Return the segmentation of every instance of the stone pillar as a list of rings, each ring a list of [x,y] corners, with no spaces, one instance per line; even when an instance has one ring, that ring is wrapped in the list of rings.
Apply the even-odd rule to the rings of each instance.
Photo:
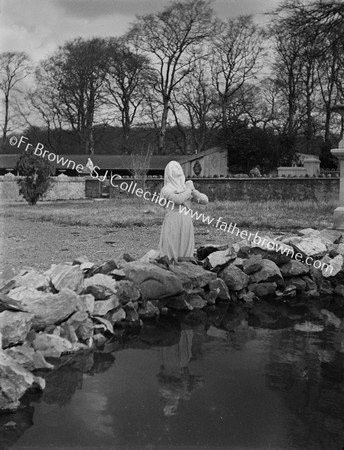
[[[306,170],[306,174],[311,177],[315,176],[319,176],[320,172],[320,162],[319,158],[315,157],[308,157],[306,156],[303,163]]]
[[[339,160],[340,179],[339,192],[339,206],[335,209],[333,218],[334,220],[334,228],[340,230],[344,230],[344,138],[339,144],[339,148],[331,150],[332,155],[336,156]]]

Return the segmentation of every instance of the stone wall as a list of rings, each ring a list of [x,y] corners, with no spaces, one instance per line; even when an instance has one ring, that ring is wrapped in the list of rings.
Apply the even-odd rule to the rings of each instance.
[[[199,178],[192,178],[196,188],[208,195],[210,201],[219,200],[235,201],[240,200],[258,201],[271,200],[293,200],[336,201],[339,197],[339,178],[229,178],[215,178],[211,179]],[[57,177],[53,177],[54,185],[44,200],[65,200],[101,197],[104,191],[108,192],[111,199],[125,193],[119,187],[114,188],[107,182],[102,183],[89,177],[68,177],[61,175]],[[2,201],[24,201],[19,192],[17,181],[20,177],[10,174],[0,177],[0,197]],[[146,183],[147,191],[159,193],[163,185],[163,178],[149,178]],[[132,179],[122,178],[129,184]],[[119,180],[115,183],[120,185]]]
[[[255,201],[274,200],[302,200],[325,201],[337,201],[339,197],[339,178],[249,178],[236,179],[218,178],[211,179],[197,178],[193,178],[196,189],[208,195],[210,201],[219,200],[226,200],[230,201],[243,200]],[[159,193],[163,185],[163,178],[151,178],[146,181],[147,191]],[[109,197],[113,198],[124,193],[119,187],[115,188],[110,185],[109,192]],[[89,183],[100,183],[96,180],[86,180],[86,191]],[[123,181],[130,183],[131,179],[123,179]],[[116,184],[120,184],[118,180]]]
[[[68,177],[62,174],[57,177],[52,177],[53,182],[53,186],[44,199],[46,201],[81,199],[86,198],[85,191],[85,178],[81,177]],[[0,199],[3,201],[19,201],[17,202],[25,201],[23,197],[19,195],[19,188],[17,181],[23,177],[20,177],[9,173],[4,176],[0,176]]]

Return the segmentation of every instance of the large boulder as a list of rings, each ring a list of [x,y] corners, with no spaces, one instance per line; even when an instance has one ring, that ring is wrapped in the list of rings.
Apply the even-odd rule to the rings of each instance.
[[[289,245],[279,240],[271,238],[268,236],[260,237],[260,239],[258,242],[252,241],[251,252],[252,255],[261,255],[264,259],[268,259],[272,261],[278,265],[283,264],[289,261],[294,254],[294,249]]]
[[[276,264],[272,261],[264,258],[261,262],[262,267],[259,271],[255,272],[250,275],[250,281],[253,283],[268,282],[279,281],[283,282],[283,278],[280,270]]]
[[[37,389],[44,389],[45,385],[45,381],[41,378],[33,376],[31,372],[22,367],[18,362],[1,350],[0,351],[0,411],[12,411],[18,409],[20,406],[20,400],[27,390],[32,388]]]
[[[116,281],[111,276],[99,273],[89,278],[84,279],[84,294],[92,294],[96,300],[104,300],[108,298],[113,295],[116,291]]]
[[[326,256],[322,259],[322,263],[324,263],[327,265],[322,265],[322,275],[326,278],[330,277],[334,277],[342,270],[343,264],[343,256],[339,254],[340,255],[338,255],[331,259],[330,257]]]
[[[70,353],[86,347],[79,343],[72,343],[68,340],[55,334],[39,333],[32,342],[32,346],[35,350],[40,351],[43,356],[48,357],[52,357],[59,358],[62,354],[66,353]]]
[[[197,250],[197,257],[199,260],[203,260],[209,255],[214,252],[220,251],[224,250],[228,248],[228,245],[207,244],[209,245],[200,246]]]
[[[108,312],[113,310],[117,308],[120,305],[118,297],[114,294],[110,298],[106,300],[96,301],[94,307],[93,314],[91,315],[96,316],[105,316]]]
[[[29,270],[16,276],[14,279],[16,283],[16,286],[23,286],[27,288],[30,288],[38,290],[49,290],[50,280],[48,274],[42,274],[34,269]]]
[[[324,256],[327,252],[327,246],[323,243],[321,238],[317,238],[310,236],[312,237],[300,238],[296,238],[291,242],[292,246],[296,249],[296,251],[306,256],[315,257],[319,257]]]
[[[181,292],[183,289],[182,281],[173,273],[154,264],[134,261],[126,264],[123,268],[127,278],[135,284],[141,292],[145,299],[158,299],[175,295]]]
[[[203,267],[191,263],[183,262],[179,264],[169,268],[177,277],[182,283],[184,289],[192,289],[207,286],[211,281],[216,280],[217,276],[215,273],[204,269]]]
[[[244,289],[248,284],[249,276],[237,267],[233,265],[230,265],[223,270],[219,275],[220,278],[223,279],[229,289],[229,290],[238,291]]]
[[[252,255],[250,258],[243,261],[243,271],[248,275],[252,274],[252,273],[256,272],[262,268],[262,255],[258,254],[256,255]]]
[[[0,313],[0,333],[2,333],[2,344],[4,348],[21,343],[25,341],[27,335],[31,328],[34,316],[32,314],[21,312],[4,311]]]
[[[66,263],[59,263],[61,264],[51,266],[53,267],[44,273],[49,276],[52,284],[57,291],[61,291],[64,287],[72,290],[79,294],[82,292],[84,279],[82,270],[80,269],[79,265],[74,265]]]
[[[262,298],[274,295],[276,291],[278,285],[274,282],[262,282],[260,283],[256,283],[249,285],[249,290],[255,294],[258,298]]]
[[[288,277],[301,276],[305,275],[309,273],[309,267],[299,261],[293,259],[288,262],[288,263],[284,264],[279,267],[283,277]]]
[[[77,294],[68,288],[63,288],[59,293],[55,294],[48,293],[47,295],[42,292],[27,289],[25,296],[25,292],[20,292],[21,303],[27,312],[33,314],[32,327],[37,330],[41,330],[50,325],[58,324],[66,319],[76,311],[78,298]],[[12,290],[8,295],[12,296]]]
[[[210,270],[217,271],[227,265],[237,257],[236,252],[231,248],[229,248],[225,250],[217,251],[213,252],[207,256],[203,265],[204,268]]]
[[[140,298],[141,294],[140,290],[136,287],[134,283],[128,280],[118,280],[115,287],[116,294],[121,304],[124,305],[129,302],[132,301],[136,301]]]
[[[218,300],[227,302],[231,301],[231,299],[229,291],[227,286],[224,280],[220,278],[215,279],[217,280],[213,280],[209,283],[209,287],[210,293],[214,291],[216,292],[216,296],[215,299],[219,299]]]
[[[46,361],[44,357],[40,352],[35,350],[27,345],[22,345],[20,346],[12,347],[5,350],[5,353],[17,361],[21,366],[30,371],[46,369],[50,370],[54,368],[54,366]]]

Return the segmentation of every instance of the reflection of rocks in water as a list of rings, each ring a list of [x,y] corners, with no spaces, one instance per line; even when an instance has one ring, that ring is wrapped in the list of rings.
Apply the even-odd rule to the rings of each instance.
[[[344,443],[344,391],[343,387],[344,375],[344,360],[343,355],[333,350],[333,339],[336,332],[332,333],[327,331],[321,335],[313,333],[306,336],[291,332],[287,330],[279,333],[274,333],[271,338],[271,345],[270,362],[266,368],[266,376],[269,387],[281,393],[287,406],[293,413],[296,418],[294,425],[299,430],[307,430],[303,435],[300,431],[291,434],[298,437],[297,442],[290,443],[296,446],[309,449],[336,448],[342,448]],[[304,425],[300,427],[297,421],[301,421]]]
[[[203,385],[203,377],[190,373],[188,366],[192,355],[191,351],[192,347],[193,331],[184,329],[180,334],[180,339],[178,343],[171,346],[165,346],[160,349],[161,366],[159,374],[157,376],[159,384],[159,392],[164,400],[165,404],[163,411],[165,416],[171,416],[176,414],[180,400],[189,400],[192,392]]]
[[[159,322],[155,325],[151,326],[147,324],[143,327],[140,333],[139,338],[141,342],[154,346],[169,346],[174,345],[179,343],[180,337],[180,322],[170,317],[167,319],[160,318]]]
[[[92,374],[104,372],[110,368],[116,358],[108,353],[93,353],[91,350],[63,356],[60,360],[54,371],[48,373],[46,372],[39,375],[46,379],[46,387],[39,401],[51,404],[65,405],[69,403],[76,390],[81,389],[83,382],[83,373]]]
[[[0,415],[0,448],[2,449],[7,448],[13,445],[25,432],[28,429],[33,425],[33,418],[34,408],[29,406],[12,413]]]

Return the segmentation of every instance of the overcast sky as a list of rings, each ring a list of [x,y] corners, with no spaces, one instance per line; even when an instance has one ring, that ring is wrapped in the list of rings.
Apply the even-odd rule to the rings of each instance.
[[[86,37],[99,36],[116,36],[124,33],[137,14],[153,13],[170,2],[167,0],[0,0],[0,52],[7,51],[25,51],[36,61],[52,53],[58,46],[68,40],[78,36]],[[266,20],[264,14],[279,4],[281,0],[214,0],[213,7],[218,16],[222,18],[229,17],[234,17],[241,14],[255,14],[260,22]]]

